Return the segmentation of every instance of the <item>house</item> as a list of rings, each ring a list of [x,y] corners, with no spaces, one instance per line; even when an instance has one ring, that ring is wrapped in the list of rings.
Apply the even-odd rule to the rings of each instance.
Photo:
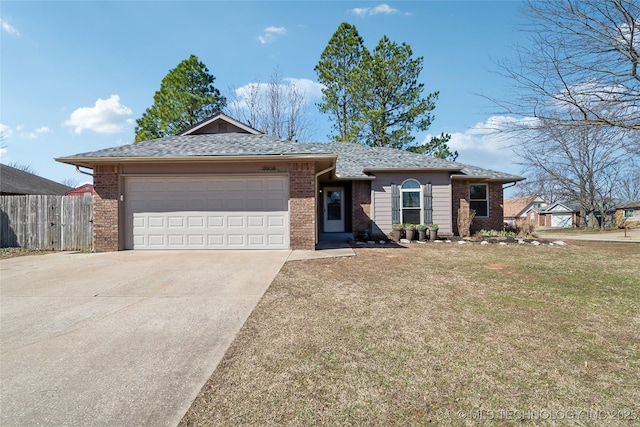
[[[64,195],[68,196],[92,196],[94,192],[94,188],[92,184],[90,183],[86,183],[80,185],[73,189],[69,191]]]
[[[549,204],[539,196],[530,196],[515,198],[505,199],[504,204],[504,222],[513,227],[520,227],[526,223],[536,227],[555,228],[567,228],[579,226],[580,221],[579,212],[564,203],[557,202]]]
[[[539,196],[527,196],[525,197],[510,198],[504,200],[504,222],[508,225],[512,227],[520,226],[524,223],[531,223],[536,220],[534,213],[536,209],[540,209],[548,204]]]
[[[4,164],[0,164],[0,195],[63,195],[68,191],[72,188],[59,183],[19,169]]]
[[[617,205],[615,214],[616,222],[619,226],[624,226],[631,227],[640,225],[640,201],[630,201]]]
[[[538,216],[539,225],[544,227],[561,228],[565,228],[578,227],[580,224],[579,210],[574,209],[566,204],[558,202],[544,207],[537,212]]]
[[[503,185],[525,179],[517,176],[389,148],[373,148],[351,143],[302,143],[281,140],[264,134],[223,114],[219,113],[179,135],[59,158],[57,161],[94,170],[94,246],[96,251],[112,251],[124,249],[312,249],[322,240],[349,236],[366,229],[372,235],[388,235],[394,223],[438,223],[441,233],[457,234],[457,217],[461,199],[465,199],[476,213],[472,228],[499,229],[502,225]]]

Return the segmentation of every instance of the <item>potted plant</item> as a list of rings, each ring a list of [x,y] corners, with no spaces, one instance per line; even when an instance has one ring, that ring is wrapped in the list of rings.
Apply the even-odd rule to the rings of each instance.
[[[416,230],[418,231],[418,240],[422,241],[426,240],[426,238],[427,226],[423,224],[420,224],[416,226]]]
[[[415,232],[415,226],[414,224],[406,223],[408,224],[404,224],[405,233],[406,235],[406,239],[410,241],[413,240]]]
[[[429,236],[429,240],[431,241],[435,241],[437,238],[437,232],[439,227],[438,224],[434,223],[430,223],[432,224],[428,224]]]
[[[399,242],[402,236],[402,231],[403,233],[404,228],[403,224],[399,224],[397,223],[392,225],[392,238],[395,242]]]

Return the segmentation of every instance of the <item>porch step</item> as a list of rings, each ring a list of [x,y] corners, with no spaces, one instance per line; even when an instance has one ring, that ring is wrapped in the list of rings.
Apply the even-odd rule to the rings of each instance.
[[[353,233],[320,233],[319,236],[319,241],[322,242],[344,242],[353,239]]]

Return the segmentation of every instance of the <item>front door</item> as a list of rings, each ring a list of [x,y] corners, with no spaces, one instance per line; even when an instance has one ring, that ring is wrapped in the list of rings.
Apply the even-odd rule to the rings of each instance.
[[[324,232],[344,232],[345,228],[344,215],[344,188],[340,187],[324,187]]]

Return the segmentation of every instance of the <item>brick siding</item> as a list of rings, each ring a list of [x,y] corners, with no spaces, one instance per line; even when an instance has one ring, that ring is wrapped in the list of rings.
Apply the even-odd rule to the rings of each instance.
[[[470,230],[472,234],[482,229],[491,230],[501,230],[503,225],[503,192],[502,183],[487,183],[489,194],[489,217],[474,217]],[[469,185],[474,184],[486,184],[481,182],[476,182],[452,180],[452,207],[453,231],[455,235],[460,235],[457,224],[458,214],[458,210],[460,207],[460,200],[463,199],[469,201]]]
[[[352,229],[354,233],[367,229],[371,232],[371,181],[352,181]]]
[[[298,162],[289,164],[290,182],[290,245],[291,249],[315,249],[316,233],[316,205],[315,182],[315,165],[311,162]]]
[[[117,166],[97,166],[94,170],[94,192],[93,196],[94,214],[94,248],[95,252],[103,252],[116,251],[119,249],[118,230],[118,170]]]

